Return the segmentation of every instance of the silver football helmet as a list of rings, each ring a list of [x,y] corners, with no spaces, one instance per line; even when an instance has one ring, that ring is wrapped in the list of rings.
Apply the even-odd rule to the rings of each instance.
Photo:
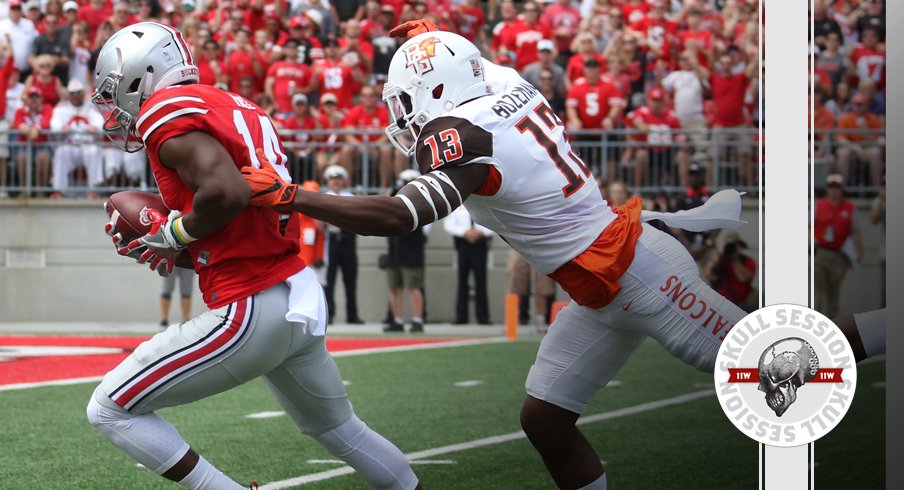
[[[104,45],[99,54],[94,74],[95,93],[92,98],[92,102],[105,118],[104,131],[113,142],[128,152],[134,152],[143,148],[143,142],[135,130],[138,114],[142,103],[152,94],[159,89],[178,84],[195,83],[199,82],[199,73],[187,44],[179,30],[155,22],[142,22],[125,27],[114,34]]]
[[[390,111],[390,122],[385,131],[393,145],[408,156],[412,155],[421,128],[431,120],[448,112],[464,102],[491,93],[490,85],[486,81],[483,61],[479,49],[472,43],[460,35],[443,31],[433,31],[420,34],[406,41],[396,52],[392,58],[382,96]]]

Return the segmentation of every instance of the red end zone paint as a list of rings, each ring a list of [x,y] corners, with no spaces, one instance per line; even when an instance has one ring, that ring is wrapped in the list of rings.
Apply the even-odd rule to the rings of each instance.
[[[106,337],[56,336],[0,336],[0,385],[28,383],[101,376],[114,367],[141,343],[150,338],[145,336]],[[327,338],[327,348],[332,352],[440,343],[457,340],[449,338]],[[121,350],[115,353],[87,354],[79,352],[79,348],[111,348]],[[55,347],[59,349],[42,354],[41,348]]]

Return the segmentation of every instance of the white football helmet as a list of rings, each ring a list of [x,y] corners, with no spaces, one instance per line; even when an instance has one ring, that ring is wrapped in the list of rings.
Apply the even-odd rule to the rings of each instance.
[[[104,131],[112,141],[128,152],[134,152],[143,148],[143,142],[134,131],[141,104],[156,91],[167,86],[199,82],[199,73],[187,44],[179,30],[155,22],[141,22],[123,28],[110,37],[99,53],[94,76],[95,93],[92,98],[92,102],[105,118]]]
[[[463,102],[491,93],[490,85],[486,82],[483,62],[479,48],[460,35],[443,31],[434,31],[420,34],[406,41],[396,52],[392,58],[382,96],[388,107],[391,121],[385,131],[393,145],[408,156],[412,155],[421,128],[431,120],[452,110]]]

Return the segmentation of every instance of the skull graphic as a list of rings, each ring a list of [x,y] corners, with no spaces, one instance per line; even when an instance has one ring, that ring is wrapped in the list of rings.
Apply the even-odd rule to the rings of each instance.
[[[765,398],[767,405],[780,417],[797,398],[796,391],[808,381],[814,378],[819,368],[819,360],[813,347],[801,338],[791,337],[776,342],[766,349],[760,357],[759,364],[759,378],[760,382],[758,389],[766,393]]]

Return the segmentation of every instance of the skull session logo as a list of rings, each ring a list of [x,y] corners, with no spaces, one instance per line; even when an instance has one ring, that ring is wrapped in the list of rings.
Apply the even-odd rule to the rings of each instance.
[[[856,372],[853,351],[839,328],[822,314],[805,307],[783,304],[763,308],[745,317],[726,336],[720,348],[715,367],[715,383],[718,397],[724,411],[734,425],[748,436],[764,444],[786,447],[808,444],[823,436],[836,426],[850,406],[856,386]]]

